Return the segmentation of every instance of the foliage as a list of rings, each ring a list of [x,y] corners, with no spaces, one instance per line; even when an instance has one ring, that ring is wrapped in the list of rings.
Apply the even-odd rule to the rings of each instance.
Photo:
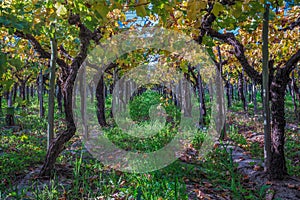
[[[151,109],[155,109],[154,110],[154,113],[157,108],[157,107],[161,107],[166,110],[165,111],[167,116],[175,117],[177,120],[179,116],[179,112],[178,110],[172,101],[168,99],[168,98],[161,95],[157,92],[149,90],[148,90],[141,95],[135,96],[129,104],[130,114],[133,120],[139,122],[143,121],[148,120],[150,119],[149,112],[151,112]],[[158,112],[162,110],[160,108],[157,112]]]

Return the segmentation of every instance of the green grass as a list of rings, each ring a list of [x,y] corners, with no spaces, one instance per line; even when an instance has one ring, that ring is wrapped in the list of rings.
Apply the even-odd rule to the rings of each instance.
[[[119,128],[116,127],[105,131],[105,134],[110,141],[113,141],[114,144],[123,149],[130,151],[137,152],[135,151],[142,152],[151,152],[160,149],[168,143],[170,142],[170,141],[174,136],[174,135],[178,132],[169,125],[160,130],[157,134],[149,138],[143,138],[135,137],[131,136],[125,132],[124,132]],[[147,135],[147,133],[144,134]]]
[[[28,168],[31,168],[38,164],[42,163],[45,157],[46,153],[46,141],[44,137],[37,131],[32,131],[26,132],[26,131],[15,133],[10,130],[1,130],[0,143],[2,154],[0,157],[0,170],[1,174],[0,181],[0,191],[6,190],[7,186],[11,184],[24,174],[28,172]],[[28,123],[25,127],[30,126]]]

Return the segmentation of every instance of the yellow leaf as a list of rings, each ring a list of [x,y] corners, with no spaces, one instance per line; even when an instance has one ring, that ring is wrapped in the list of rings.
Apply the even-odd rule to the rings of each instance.
[[[58,16],[62,16],[67,14],[67,10],[64,5],[63,5],[59,2],[57,2],[54,7],[57,9],[56,12]]]
[[[205,0],[192,0],[188,2],[187,9],[187,15],[188,19],[192,20],[196,20],[196,17],[200,10],[206,8],[207,4],[207,1]]]
[[[182,5],[183,9],[182,7],[183,10],[187,8],[188,4],[188,2],[187,1],[183,1],[181,5]]]
[[[149,20],[153,21],[157,21],[156,16],[151,14],[149,17]]]
[[[48,15],[52,15],[50,14],[54,13],[54,9],[52,8],[47,8],[46,11],[48,14]]]
[[[177,9],[174,13],[175,18],[181,18],[179,17],[183,16],[183,12],[181,11],[177,11]]]
[[[33,23],[33,24],[37,24],[40,23],[40,19],[38,18],[34,18]]]
[[[35,5],[38,1],[39,0],[32,0],[32,4]]]

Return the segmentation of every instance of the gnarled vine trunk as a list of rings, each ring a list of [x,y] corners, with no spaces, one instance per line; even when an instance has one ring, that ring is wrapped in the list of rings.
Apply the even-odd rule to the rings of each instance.
[[[45,161],[40,172],[40,176],[49,176],[54,166],[56,159],[61,152],[64,148],[64,144],[72,138],[75,133],[76,129],[73,117],[72,108],[72,99],[73,89],[76,77],[79,69],[82,64],[87,57],[88,49],[91,39],[98,45],[102,35],[99,29],[95,29],[94,32],[90,31],[82,22],[80,18],[79,14],[75,14],[71,13],[68,19],[68,24],[79,27],[79,31],[80,49],[75,58],[71,56],[60,46],[60,52],[64,57],[69,59],[73,62],[70,65],[61,58],[56,58],[56,63],[60,66],[61,70],[62,90],[64,101],[64,106],[65,118],[67,129],[63,133],[57,134],[57,137],[53,139],[48,149]],[[37,39],[33,35],[29,33],[25,33],[21,30],[17,30],[13,33],[19,37],[30,41],[36,52],[38,52],[40,58],[51,59],[51,54],[44,49]]]
[[[55,138],[54,138],[49,146],[44,164],[40,172],[40,176],[50,176],[51,174],[51,170],[53,169],[56,159],[63,150],[64,148],[64,144],[71,139],[74,135],[76,131],[76,129],[73,117],[72,106],[72,100],[73,88],[76,75],[75,73],[72,78],[73,80],[69,82],[65,85],[64,92],[63,90],[64,101],[65,119],[67,124],[67,128],[64,132],[60,134]]]
[[[285,130],[286,121],[285,118],[285,90],[287,85],[287,81],[277,78],[276,80],[272,81],[270,90],[271,92],[271,106],[272,120],[271,143],[271,152],[270,165],[269,174],[272,179],[282,179],[287,173],[286,163],[284,155]]]
[[[73,14],[69,16],[68,21],[70,25],[76,25],[80,28],[79,37],[81,43],[80,46],[80,51],[74,59],[72,59],[72,63],[70,67],[63,61],[61,59],[57,59],[57,63],[59,64],[63,71],[61,81],[62,79],[64,104],[65,120],[67,124],[67,129],[62,133],[52,140],[52,142],[49,147],[44,164],[40,172],[40,176],[47,176],[51,175],[51,171],[53,168],[56,160],[60,153],[63,151],[65,143],[71,139],[74,135],[76,131],[75,121],[74,123],[72,108],[73,106],[73,90],[76,77],[79,69],[82,64],[86,58],[88,52],[88,48],[90,44],[90,40],[94,40],[97,44],[101,37],[98,35],[100,31],[91,32],[85,25],[81,23],[79,15]],[[48,54],[48,58],[50,57]]]

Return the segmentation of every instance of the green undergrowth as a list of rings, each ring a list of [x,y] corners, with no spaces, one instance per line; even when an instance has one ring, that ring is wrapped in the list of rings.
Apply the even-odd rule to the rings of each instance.
[[[237,172],[237,164],[233,163],[230,152],[225,151],[225,144],[220,143],[222,148],[215,148],[207,156],[198,158],[193,162],[184,162],[179,159],[167,167],[151,172],[138,174],[120,172],[103,165],[86,152],[84,146],[80,145],[72,149],[68,148],[57,158],[57,164],[68,172],[61,173],[58,169],[54,171],[54,175],[49,184],[42,184],[43,182],[36,179],[29,185],[25,185],[18,189],[14,183],[43,162],[46,151],[46,129],[47,121],[38,117],[37,101],[28,102],[26,109],[16,108],[16,121],[22,130],[15,132],[3,129],[5,124],[1,121],[0,160],[0,199],[89,199],[143,199],[147,200],[168,199],[188,199],[188,193],[195,192],[186,190],[188,185],[195,188],[204,187],[211,193],[228,196],[232,199],[264,199],[267,186],[259,189],[249,188],[245,177]],[[139,152],[150,152],[160,149],[168,143],[178,131],[178,120],[180,113],[177,107],[163,97],[152,91],[148,91],[140,97],[133,99],[129,106],[131,116],[134,120],[130,122],[130,129],[125,131],[118,127],[110,116],[111,96],[106,99],[106,115],[111,126],[104,129],[104,136],[117,146],[128,151]],[[252,121],[235,122],[237,126],[227,126],[228,137],[255,157],[263,159],[263,150],[258,143],[248,143],[246,137],[240,133],[238,127],[243,125],[248,126],[254,126]],[[299,152],[299,134],[291,131],[287,131],[286,149],[287,163],[289,174],[299,176],[299,165],[297,165]],[[149,114],[149,108],[157,109],[160,104],[168,115],[172,116],[172,120],[161,121],[157,118],[151,119],[151,111]],[[192,142],[192,146],[199,149],[206,135],[199,130]],[[56,132],[64,128],[60,113],[56,112]],[[242,106],[234,104],[233,108],[241,112]],[[95,111],[95,107],[89,107],[89,112]],[[70,147],[73,143],[69,142],[66,146]],[[207,102],[208,110],[211,105]],[[134,136],[147,136],[146,138]],[[130,135],[140,133],[141,135]],[[45,101],[45,108],[48,102]]]
[[[70,169],[70,176],[67,180],[59,175],[55,174],[49,185],[44,185],[42,190],[38,185],[38,181],[20,189],[13,187],[9,188],[5,193],[2,193],[2,197],[13,197],[21,199],[57,199],[61,198],[72,199],[84,199],[93,198],[108,199],[112,198],[135,199],[188,199],[186,188],[187,184],[192,185],[196,183],[201,186],[210,188],[212,193],[228,195],[235,199],[260,199],[260,193],[246,187],[243,183],[243,177],[236,172],[236,165],[232,161],[230,152],[217,148],[196,164],[190,164],[182,162],[178,160],[165,168],[153,172],[137,174],[119,172],[104,166],[98,161],[91,158],[85,160],[79,150],[70,160],[68,153],[60,159],[60,164],[66,164],[63,160],[68,160],[68,169]]]
[[[34,117],[25,118],[21,125],[25,128],[27,128],[17,132],[13,132],[12,130],[2,128],[0,138],[0,175],[0,190],[3,191],[21,177],[28,172],[35,166],[42,163],[45,157],[46,153],[46,137],[42,129],[38,128],[44,128],[43,122]],[[38,126],[35,128],[31,127]]]

